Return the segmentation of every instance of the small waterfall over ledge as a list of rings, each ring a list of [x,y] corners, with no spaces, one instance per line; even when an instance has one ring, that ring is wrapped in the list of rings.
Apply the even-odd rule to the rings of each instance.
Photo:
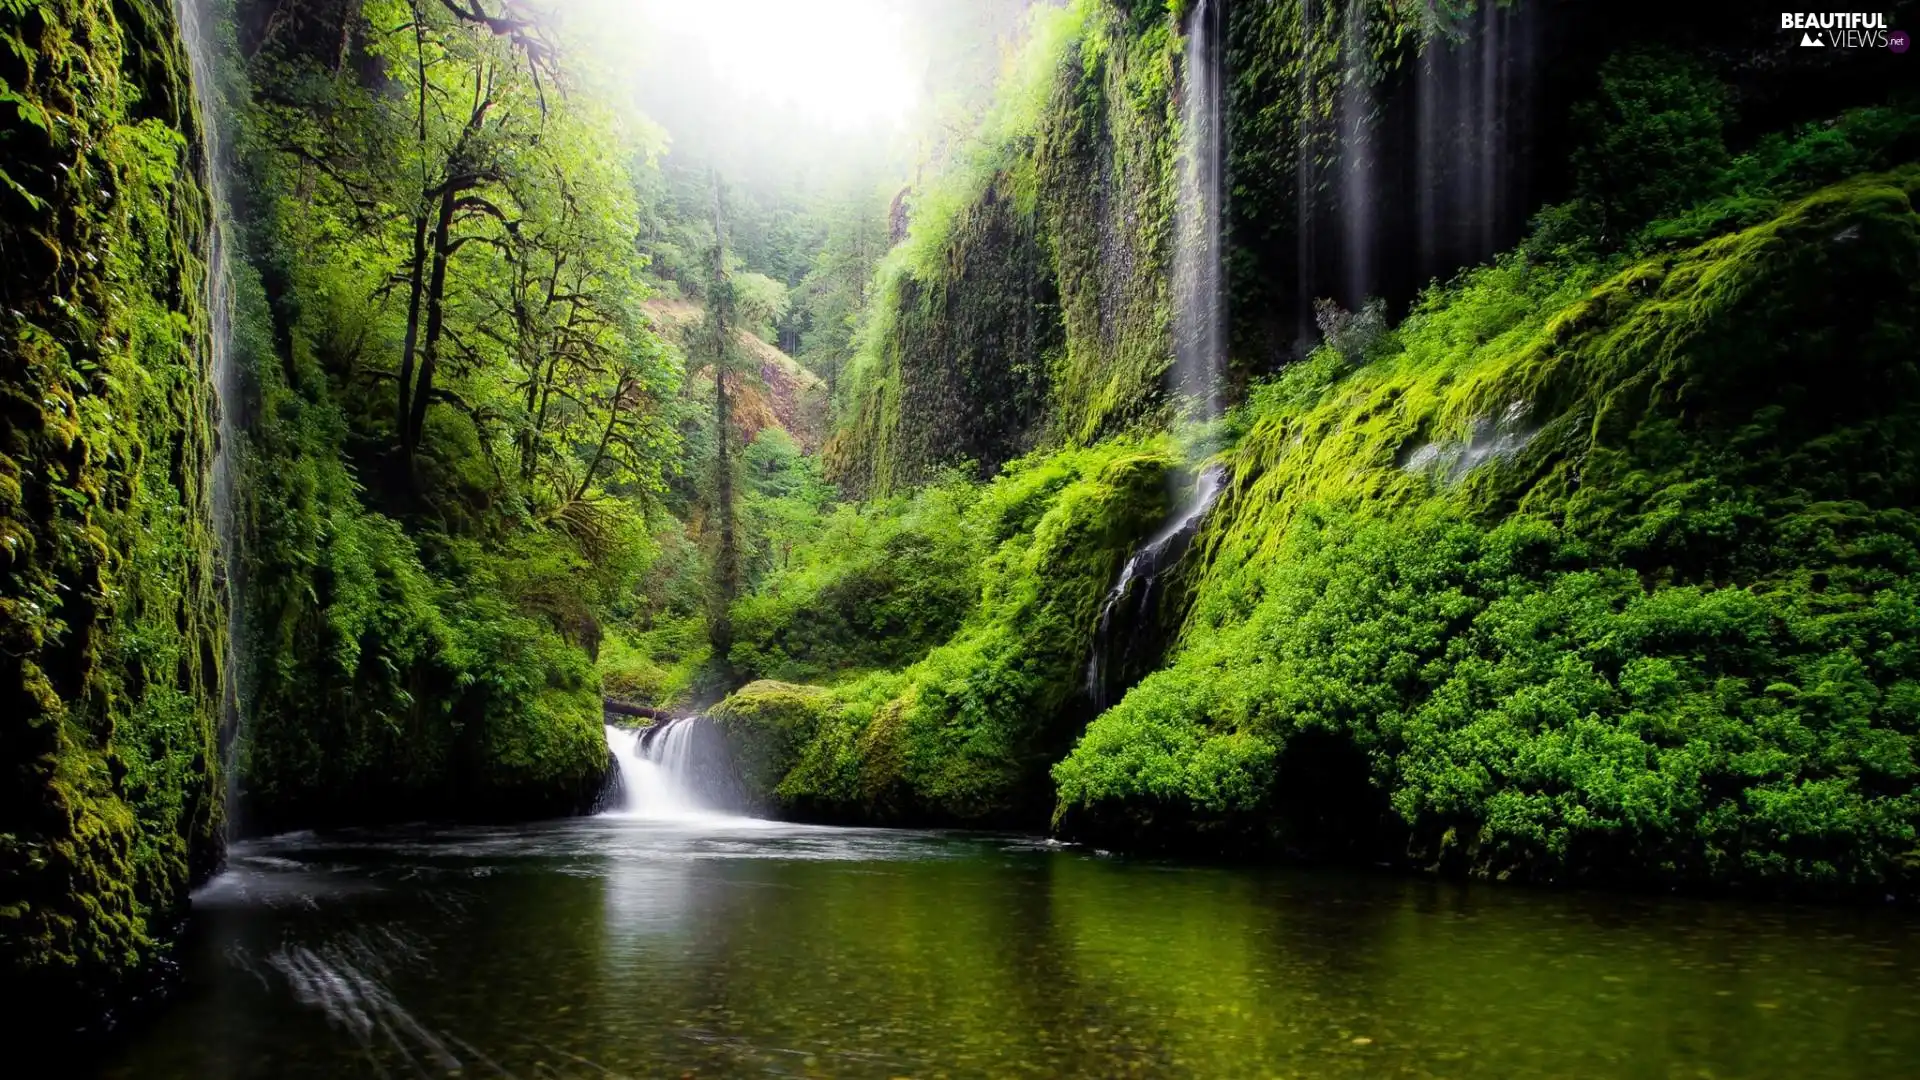
[[[1198,0],[1188,16],[1180,112],[1179,196],[1175,214],[1173,365],[1169,373],[1169,392],[1184,403],[1190,419],[1211,423],[1223,413],[1226,384],[1226,313],[1223,266],[1224,168],[1224,93],[1221,0]],[[1204,470],[1167,525],[1131,555],[1103,604],[1096,626],[1086,674],[1086,693],[1096,712],[1105,710],[1158,662],[1166,643],[1161,609],[1167,578],[1189,550],[1192,539],[1224,490],[1224,472],[1217,467]],[[1204,441],[1199,448],[1203,456],[1213,447]]]
[[[606,738],[617,766],[616,784],[604,812],[613,815],[663,821],[714,819],[728,816],[739,803],[738,790],[720,733],[709,721],[698,716],[661,721],[647,728],[632,729],[606,725]]]
[[[1087,670],[1086,693],[1097,711],[1103,711],[1155,665],[1165,644],[1160,610],[1169,574],[1180,564],[1201,524],[1219,499],[1225,488],[1223,471],[1217,467],[1206,470],[1198,480],[1184,511],[1132,554],[1102,606]]]

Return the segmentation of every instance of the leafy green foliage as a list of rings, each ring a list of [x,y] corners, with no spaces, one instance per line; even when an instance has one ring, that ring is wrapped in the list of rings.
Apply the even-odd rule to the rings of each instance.
[[[359,68],[307,50],[297,35],[265,41],[230,90],[247,182],[246,257],[236,275],[236,345],[258,405],[247,443],[248,563],[243,816],[251,828],[442,815],[495,818],[567,812],[591,805],[607,769],[594,660],[608,619],[627,616],[656,551],[643,503],[662,489],[661,465],[678,449],[667,406],[680,391],[681,361],[651,330],[630,242],[640,220],[629,162],[646,163],[648,131],[572,90],[540,23],[477,27],[448,7],[394,2],[349,10],[341,34],[365,47]]]
[[[1573,123],[1583,132],[1571,158],[1580,195],[1598,215],[1602,235],[1623,237],[1648,221],[1671,214],[1695,201],[1724,166],[1728,157],[1723,132],[1728,116],[1727,90],[1695,60],[1681,53],[1655,50],[1627,52],[1613,57],[1601,69],[1598,97],[1574,109]]]
[[[781,562],[754,593],[735,604],[735,663],[750,676],[798,682],[825,680],[849,672],[902,666],[951,635],[979,597],[979,563],[989,547],[966,512],[977,495],[972,485],[951,481],[922,488],[913,495],[836,508],[804,541],[780,553]]]
[[[757,656],[799,676],[825,670],[845,680],[830,687],[831,707],[811,710],[819,719],[791,767],[770,790],[787,812],[840,818],[987,822],[1029,820],[1049,798],[1044,768],[1061,754],[1080,723],[1080,674],[1102,600],[1132,544],[1165,514],[1169,457],[1165,443],[1122,442],[1022,459],[984,487],[950,481],[915,494],[836,513],[802,572],[778,578],[737,608],[761,645]],[[914,652],[920,655],[903,667],[854,678],[862,667],[898,662]],[[753,750],[756,759],[786,764],[792,751]],[[752,727],[738,737],[752,744]]]
[[[1383,854],[1399,843],[1423,861],[1555,881],[1587,876],[1868,893],[1909,880],[1916,854],[1913,597],[1920,473],[1914,466],[1915,212],[1920,175],[1911,170],[1850,181],[1797,202],[1766,223],[1677,255],[1634,263],[1598,283],[1578,264],[1547,269],[1508,259],[1429,296],[1395,333],[1391,353],[1351,372],[1329,354],[1257,392],[1242,419],[1231,490],[1202,541],[1208,560],[1178,657],[1097,721],[1056,773],[1062,827],[1089,835],[1210,836],[1220,845],[1312,847],[1329,802],[1348,808],[1337,825]],[[1519,415],[1509,442],[1464,472],[1435,471],[1421,451],[1482,430],[1488,418]],[[1365,762],[1336,792],[1313,786],[1339,770],[1339,750]]]

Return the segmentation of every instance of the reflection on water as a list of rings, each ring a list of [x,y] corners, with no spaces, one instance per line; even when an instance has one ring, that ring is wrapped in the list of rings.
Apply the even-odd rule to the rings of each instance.
[[[1908,1075],[1920,1057],[1920,939],[1911,915],[1547,893],[1345,874],[1189,868],[1107,859],[1041,842],[969,835],[813,828],[720,818],[674,821],[608,817],[513,829],[480,828],[283,837],[238,849],[231,871],[199,894],[180,1001],[106,1065],[105,1076],[132,1078],[830,1076],[1750,1077],[1888,1077]]]

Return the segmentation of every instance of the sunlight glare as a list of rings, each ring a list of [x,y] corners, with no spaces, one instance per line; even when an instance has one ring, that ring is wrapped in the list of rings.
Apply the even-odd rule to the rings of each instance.
[[[920,89],[909,70],[905,27],[898,3],[887,0],[639,0],[633,5],[639,15],[687,37],[704,49],[716,75],[746,96],[784,105],[824,124],[843,129],[898,123],[914,106]]]

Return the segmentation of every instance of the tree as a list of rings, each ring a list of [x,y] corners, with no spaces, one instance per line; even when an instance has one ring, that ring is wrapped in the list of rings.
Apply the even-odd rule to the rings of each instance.
[[[831,395],[841,369],[852,354],[858,323],[864,311],[878,263],[889,247],[885,204],[874,191],[857,189],[836,199],[827,212],[826,237],[798,291],[796,307],[803,312],[804,329],[800,335],[800,359],[827,383]]]
[[[706,312],[700,342],[712,373],[714,392],[713,404],[714,454],[710,516],[715,525],[717,541],[713,557],[709,595],[709,639],[716,665],[727,665],[732,643],[731,607],[740,590],[740,565],[732,455],[732,422],[728,383],[740,361],[735,340],[734,291],[727,265],[722,189],[716,172],[711,174],[713,242]]]

